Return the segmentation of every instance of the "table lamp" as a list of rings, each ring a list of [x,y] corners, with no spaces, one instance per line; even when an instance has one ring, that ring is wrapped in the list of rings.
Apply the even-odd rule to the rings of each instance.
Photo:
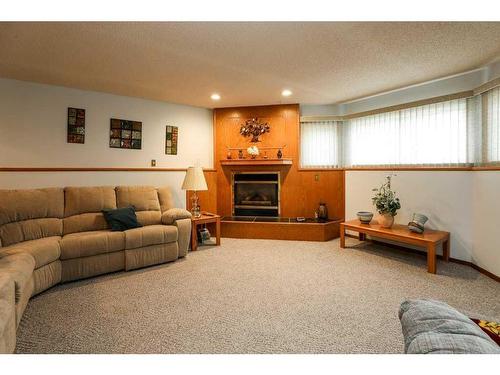
[[[191,198],[192,203],[191,210],[194,217],[201,217],[201,212],[200,207],[198,203],[198,197],[196,193],[198,191],[204,191],[208,190],[205,178],[204,179],[203,169],[200,167],[188,167],[182,186],[182,190],[193,191],[193,194]]]

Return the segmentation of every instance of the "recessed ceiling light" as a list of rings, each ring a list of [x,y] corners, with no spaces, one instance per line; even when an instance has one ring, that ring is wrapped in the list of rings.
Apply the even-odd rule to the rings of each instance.
[[[283,90],[281,94],[283,94],[281,95],[287,97],[292,95],[292,91],[287,89]]]
[[[211,99],[214,100],[220,100],[221,96],[219,94],[215,93],[214,92],[211,96]]]

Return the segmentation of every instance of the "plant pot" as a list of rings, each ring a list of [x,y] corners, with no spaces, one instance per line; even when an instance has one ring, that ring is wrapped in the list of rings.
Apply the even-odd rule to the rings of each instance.
[[[378,221],[381,227],[386,228],[391,228],[394,222],[394,216],[393,216],[390,214],[381,214],[378,219]]]

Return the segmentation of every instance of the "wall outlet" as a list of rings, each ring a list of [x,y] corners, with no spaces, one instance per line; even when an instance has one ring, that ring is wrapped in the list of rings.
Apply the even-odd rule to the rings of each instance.
[[[319,174],[315,174],[314,179],[316,180],[314,181],[319,181]]]
[[[156,167],[156,161],[157,160],[153,159],[151,161],[151,167]]]

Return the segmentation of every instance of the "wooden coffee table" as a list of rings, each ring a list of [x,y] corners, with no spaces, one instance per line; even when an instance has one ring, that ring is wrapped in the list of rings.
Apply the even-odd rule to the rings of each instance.
[[[203,212],[201,216],[197,218],[192,217],[192,221],[191,244],[191,250],[196,251],[198,246],[197,231],[197,227],[204,224],[215,223],[216,227],[216,245],[219,246],[220,244],[221,226],[220,221],[221,217],[219,215]]]
[[[450,251],[450,233],[448,232],[429,229],[425,229],[424,233],[418,234],[410,231],[407,226],[396,224],[391,228],[383,228],[375,222],[374,224],[362,224],[358,219],[349,221],[340,224],[340,247],[345,249],[345,231],[348,230],[358,232],[360,241],[364,241],[367,235],[380,238],[387,239],[407,244],[425,247],[427,250],[427,264],[429,273],[436,273],[436,246],[442,243],[443,251],[443,259],[448,262]]]

